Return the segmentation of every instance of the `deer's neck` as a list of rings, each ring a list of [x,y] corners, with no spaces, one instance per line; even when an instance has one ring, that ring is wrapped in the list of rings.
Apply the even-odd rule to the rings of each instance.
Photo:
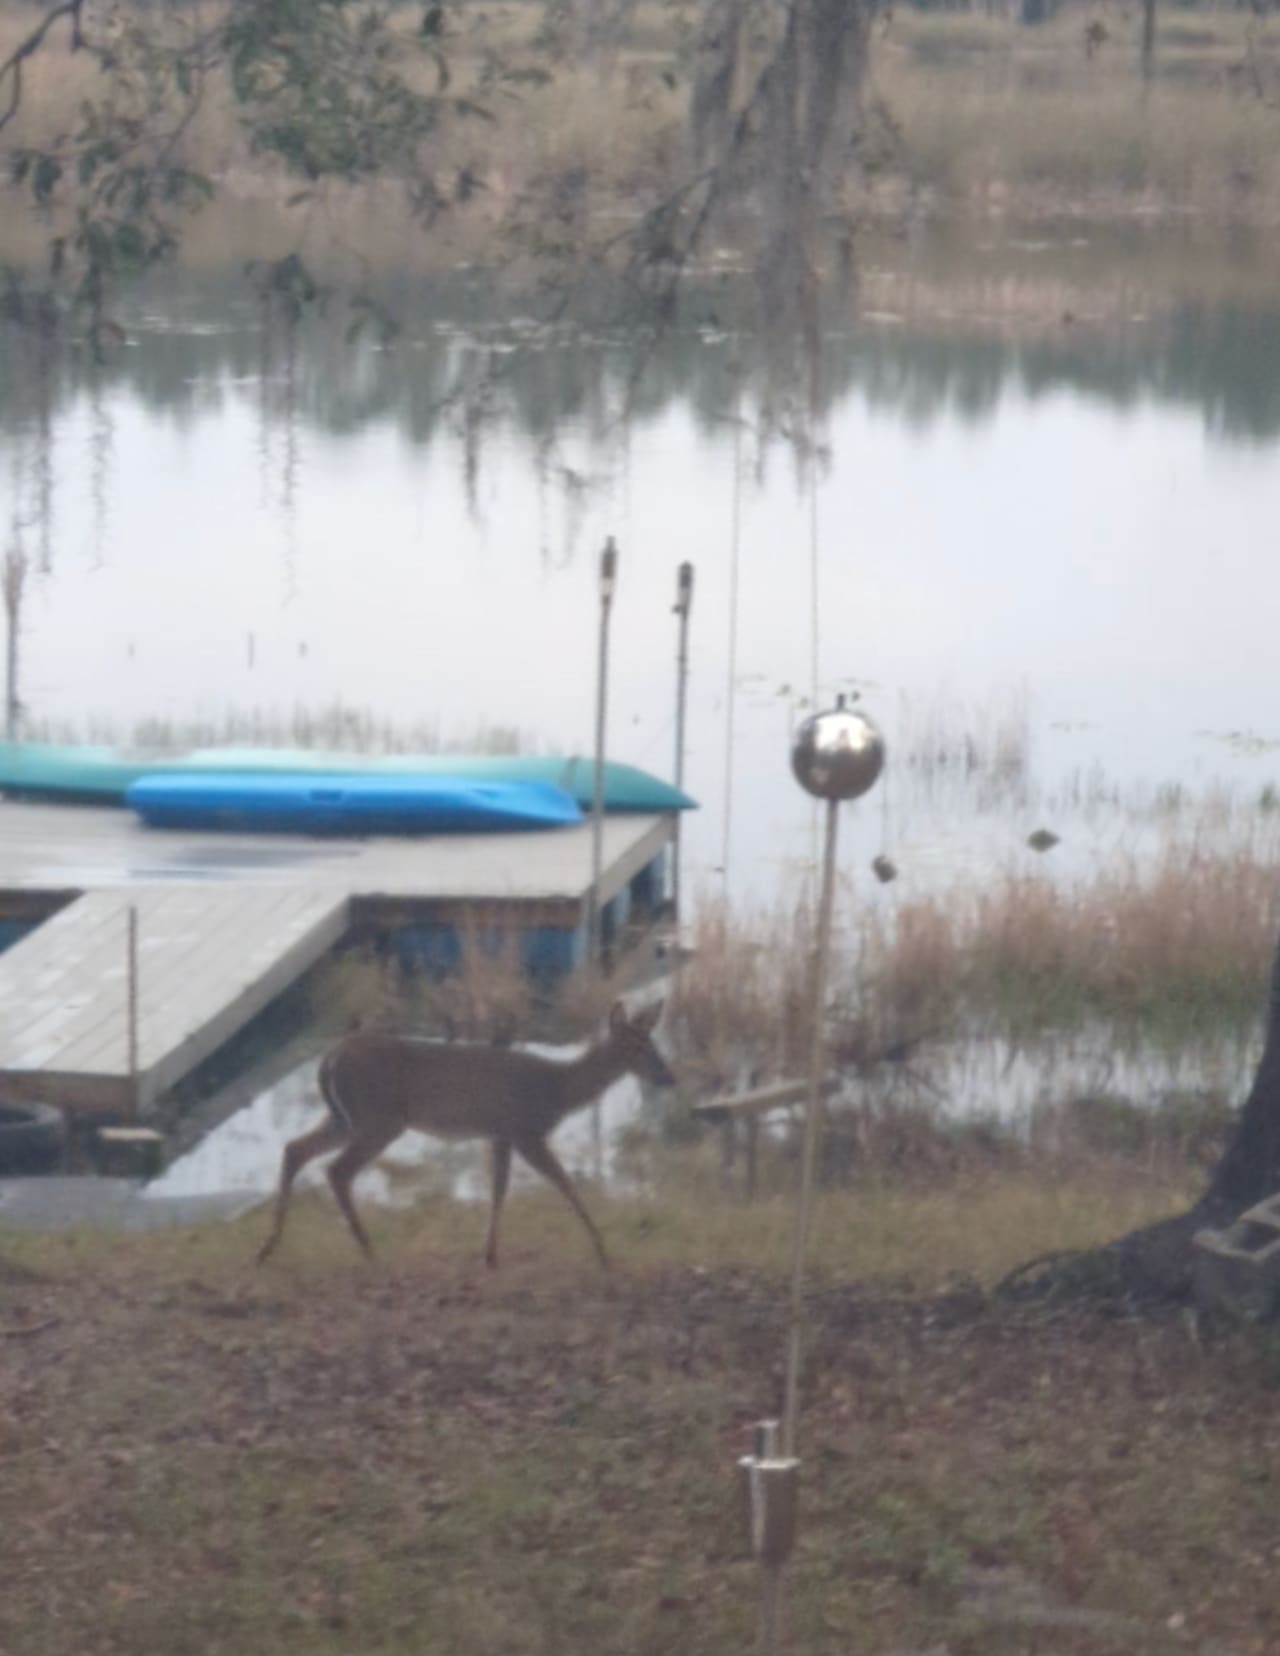
[[[625,1072],[625,1062],[611,1041],[606,1040],[588,1050],[578,1058],[562,1066],[562,1072],[558,1115],[560,1119],[593,1102]]]

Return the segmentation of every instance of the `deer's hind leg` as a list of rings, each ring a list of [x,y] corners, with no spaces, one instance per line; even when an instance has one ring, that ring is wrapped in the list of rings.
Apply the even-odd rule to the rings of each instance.
[[[336,1201],[356,1241],[365,1255],[371,1258],[373,1250],[371,1242],[354,1204],[351,1189],[355,1176],[403,1132],[403,1121],[397,1120],[349,1141],[343,1151],[328,1167],[327,1176]]]
[[[499,1221],[509,1182],[512,1150],[511,1141],[496,1137],[492,1142],[492,1195],[490,1221],[484,1257],[487,1266],[495,1268],[498,1261],[498,1237]]]
[[[602,1237],[564,1167],[546,1142],[536,1138],[516,1141],[516,1148],[527,1163],[550,1182],[561,1193],[585,1226],[591,1238],[601,1267],[608,1270],[609,1262]]]
[[[346,1130],[332,1117],[328,1117],[318,1127],[286,1144],[283,1154],[272,1229],[256,1256],[256,1261],[260,1266],[275,1249],[282,1236],[293,1183],[299,1173],[308,1162],[345,1142],[347,1138]]]

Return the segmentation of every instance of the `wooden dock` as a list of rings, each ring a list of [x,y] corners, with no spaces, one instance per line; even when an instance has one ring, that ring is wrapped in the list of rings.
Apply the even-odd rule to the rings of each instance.
[[[587,826],[542,833],[362,839],[148,830],[120,809],[3,802],[0,806],[0,923],[24,934],[0,955],[0,1090],[86,1112],[125,1116],[146,1108],[223,1044],[356,926],[371,927],[439,965],[465,924],[516,932],[562,970],[580,961],[591,880],[591,836]],[[667,817],[614,815],[606,817],[599,901],[624,922],[637,892],[648,900],[673,828]],[[137,914],[136,1022],[130,1020],[129,909]]]

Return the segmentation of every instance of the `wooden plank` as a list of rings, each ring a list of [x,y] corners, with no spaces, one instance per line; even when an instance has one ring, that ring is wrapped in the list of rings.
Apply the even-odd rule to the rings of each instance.
[[[324,908],[314,911],[305,929],[299,924],[290,943],[278,951],[270,964],[223,1001],[216,1015],[191,1028],[148,1073],[139,1103],[145,1106],[208,1056],[337,943],[348,927],[348,904],[344,897]]]
[[[176,905],[168,903],[162,930],[152,933],[148,944],[144,920],[140,927],[140,968],[139,1071],[145,1077],[177,1041],[212,1016],[210,1010],[270,968],[282,949],[294,945],[298,926],[280,928],[281,912],[292,907],[305,933],[319,919],[335,911],[345,924],[345,900],[332,894],[283,890],[277,892],[192,894],[206,897],[175,911]],[[124,1074],[127,1070],[127,1032],[123,1018],[109,1016],[73,1043],[60,1049],[49,1066],[63,1071]]]
[[[808,1094],[809,1084],[807,1080],[796,1079],[776,1082],[741,1094],[723,1096],[691,1107],[691,1114],[713,1120],[723,1119],[730,1115],[758,1116],[772,1109],[804,1101]],[[828,1075],[820,1088],[822,1096],[829,1096],[840,1089],[842,1082],[838,1075]]]
[[[262,929],[255,944],[252,921],[220,937],[217,949],[211,949],[207,970],[184,985],[181,998],[169,1001],[150,1022],[144,1019],[142,1029],[151,1089],[164,1084],[156,1075],[182,1061],[181,1073],[251,1017],[337,942],[349,924],[347,900],[325,892],[288,893],[286,902],[259,917]]]
[[[350,895],[510,899],[581,899],[590,885],[590,824],[539,834],[443,835],[417,839],[391,837],[351,839],[211,831],[202,833],[146,829],[122,808],[0,801],[0,865],[3,891],[156,889],[166,885],[306,886],[340,890]],[[607,899],[672,837],[670,817],[645,813],[605,817],[605,875],[602,886]]]
[[[600,899],[603,904],[609,902],[640,872],[651,863],[674,838],[674,824],[670,815],[652,819],[652,825],[647,832],[619,851],[602,870],[600,885]]]
[[[21,974],[31,1003],[19,1034],[6,1029],[0,1054],[12,1067],[52,1068],[58,1051],[101,1018],[109,1007],[119,1019],[125,1016],[127,993],[127,904],[113,894],[90,893],[23,942],[12,956],[12,964]]]
[[[124,907],[116,896],[96,893],[78,899],[0,957],[0,1062],[9,1061],[11,1067],[45,1067],[53,1051],[81,1017],[94,1015],[92,1009],[117,972],[123,985],[126,937]]]
[[[93,893],[81,900],[67,922],[72,934],[50,938],[47,927],[19,947],[55,943],[59,976],[41,980],[41,993],[54,999],[54,1011],[39,1013],[18,1045],[27,1066],[61,1070],[81,1070],[82,1047],[91,1052],[107,1030],[125,1041],[128,1015],[127,914],[130,903],[114,895]],[[199,922],[199,893],[191,893],[184,907],[182,892],[137,893],[132,901],[140,915],[140,928],[155,946],[176,926],[189,930]],[[26,972],[31,955],[24,955],[16,961]],[[15,1048],[0,1046],[0,1055]]]
[[[156,1046],[155,1027],[158,1012],[169,998],[201,997],[206,981],[218,982],[225,951],[238,947],[242,952],[257,928],[270,925],[290,893],[207,893],[197,889],[181,893],[163,891],[155,902],[139,904],[139,1071],[146,1073]],[[89,1070],[122,1074],[127,1072],[127,1006],[123,994],[118,1004],[60,1048],[48,1062],[49,1067],[72,1071]]]
[[[348,898],[341,892],[294,887],[218,890],[193,887],[138,892],[143,1006],[147,1007],[146,975],[159,990],[139,1021],[139,1099],[147,1102],[205,1058],[338,941],[348,924]],[[76,1109],[117,1109],[132,1096],[125,1011],[126,975],[122,942],[124,906],[117,894],[94,893],[76,903],[51,938],[38,933],[14,947],[0,964],[26,983],[28,1013],[39,1025],[35,1039],[25,1039],[16,1012],[0,1022],[0,1069],[24,1094],[63,1100]],[[29,949],[37,970],[30,974],[21,957]]]
[[[45,1102],[78,1114],[93,1114],[119,1118],[133,1112],[133,1091],[124,1079],[116,1077],[66,1076],[47,1071],[15,1072],[0,1070],[0,1087],[5,1095],[19,1101]]]
[[[191,961],[191,969],[174,993],[159,999],[143,990],[142,1045],[144,1052],[164,1054],[189,1033],[194,1015],[197,1019],[210,1002],[225,995],[229,987],[251,983],[274,969],[276,963],[332,914],[338,923],[331,940],[335,941],[347,924],[347,904],[331,894],[302,891],[281,893],[281,900],[262,912],[232,915]]]
[[[577,899],[536,899],[514,898],[509,900],[441,898],[409,893],[401,895],[362,895],[357,893],[352,896],[352,924],[379,930],[392,930],[406,927],[440,925],[461,926],[471,921],[486,926],[498,924],[519,929],[560,928],[571,929],[582,922],[582,904]]]

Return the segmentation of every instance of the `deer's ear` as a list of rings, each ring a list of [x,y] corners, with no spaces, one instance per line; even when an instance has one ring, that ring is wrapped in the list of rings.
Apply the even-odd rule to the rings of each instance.
[[[634,1025],[646,1033],[651,1033],[657,1026],[661,1018],[665,1004],[665,1000],[660,1000],[641,1010],[634,1020]]]
[[[610,1010],[609,1019],[610,1030],[616,1033],[626,1026],[628,1022],[625,1005],[619,1000],[614,1002]]]

